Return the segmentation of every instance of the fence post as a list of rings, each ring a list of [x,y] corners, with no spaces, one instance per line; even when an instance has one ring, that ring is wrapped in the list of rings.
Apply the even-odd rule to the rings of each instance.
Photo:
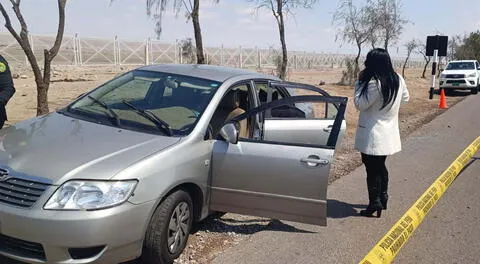
[[[259,69],[261,68],[261,64],[260,55],[259,48],[257,47],[255,47],[257,55],[257,68]]]
[[[220,66],[224,66],[224,47],[222,43],[220,51]]]
[[[77,44],[77,32],[73,37],[73,49],[74,65],[77,66],[78,64],[78,56],[77,49],[78,51]]]
[[[179,53],[178,48],[178,39],[175,40],[174,49],[174,63],[177,64],[179,63],[178,56],[179,58],[178,54],[179,56],[178,51]]]
[[[317,53],[313,52],[312,59],[311,68],[309,69],[315,69],[315,66],[316,54]]]
[[[181,44],[180,46],[180,53],[177,55],[180,55],[180,64],[183,64],[183,48]]]
[[[121,65],[122,64],[121,57],[121,51],[120,44],[118,38],[118,36],[115,36],[115,40],[117,48],[117,65]]]
[[[113,45],[114,61],[114,65],[117,65],[118,63],[118,59],[117,55],[118,57],[117,51],[116,36],[115,36],[113,41]]]
[[[155,59],[153,51],[153,44],[151,39],[149,36],[149,41],[148,45],[149,51],[149,62],[150,64],[154,64],[156,60]]]
[[[262,54],[260,48],[258,51],[259,66],[260,70],[262,67]]]
[[[83,65],[83,52],[81,42],[81,38],[80,36],[79,38],[77,34],[77,42],[78,54],[79,64],[82,65]]]
[[[145,48],[145,65],[149,65],[150,63],[150,53],[149,49],[150,39],[149,36],[146,41]]]
[[[293,56],[293,68],[296,70],[298,70],[298,63],[297,54],[296,54],[294,55]]]
[[[242,48],[240,45],[239,50],[239,67],[242,68],[243,68],[243,61],[242,52]]]

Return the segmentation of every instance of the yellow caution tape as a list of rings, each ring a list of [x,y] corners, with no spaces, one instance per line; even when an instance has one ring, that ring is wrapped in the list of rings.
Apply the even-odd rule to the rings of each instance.
[[[468,146],[456,159],[435,181],[407,211],[400,219],[387,233],[371,250],[359,264],[391,263],[399,251],[405,244],[411,235],[416,229],[430,210],[436,203],[444,193],[466,164],[468,164],[480,148],[480,136],[475,141]]]

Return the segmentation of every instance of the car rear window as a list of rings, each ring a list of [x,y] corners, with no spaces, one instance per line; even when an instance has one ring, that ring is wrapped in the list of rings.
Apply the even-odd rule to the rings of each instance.
[[[471,70],[475,69],[475,66],[474,62],[452,62],[447,65],[446,70]]]

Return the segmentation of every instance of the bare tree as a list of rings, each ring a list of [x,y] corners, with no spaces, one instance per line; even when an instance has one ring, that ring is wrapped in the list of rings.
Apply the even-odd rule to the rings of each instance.
[[[186,62],[190,64],[195,62],[196,58],[195,50],[195,46],[193,45],[192,40],[191,38],[187,38],[180,41],[181,52],[180,55],[185,62],[186,59]]]
[[[168,3],[173,3],[173,8],[177,15],[183,9],[188,22],[191,18],[193,24],[195,41],[197,62],[199,64],[205,64],[205,58],[203,50],[203,45],[202,36],[199,18],[200,0],[191,0],[146,0],[147,6],[147,15],[154,18],[156,21],[155,28],[155,32],[158,39],[162,32],[162,19],[165,12]],[[214,0],[215,4],[220,0]]]
[[[350,77],[346,79],[354,80],[359,72],[359,60],[362,49],[362,45],[370,39],[372,33],[376,27],[376,24],[372,22],[371,14],[367,6],[358,8],[353,4],[352,0],[343,0],[340,4],[333,16],[333,23],[338,25],[340,29],[337,33],[336,39],[341,38],[343,42],[354,44],[357,46],[357,54],[354,60],[353,72],[348,74]]]
[[[421,54],[423,57],[425,61],[424,67],[423,70],[421,77],[422,78],[426,78],[426,76],[425,76],[427,68],[430,62],[432,57],[426,55],[426,44],[419,44],[417,48],[417,52]]]
[[[364,14],[363,14],[365,22],[370,24],[370,28],[371,30],[368,35],[368,40],[367,40],[370,44],[372,49],[377,47],[380,45],[377,45],[383,41],[382,32],[379,31],[380,23],[384,20],[380,17],[376,3],[372,0],[367,0],[366,5],[363,10]]]
[[[282,61],[279,74],[279,78],[283,80],[286,78],[286,74],[288,62],[288,58],[286,42],[285,37],[285,28],[284,19],[287,14],[293,14],[292,10],[296,8],[311,8],[318,0],[249,0],[257,3],[257,11],[264,8],[271,11],[276,20],[278,26],[280,39],[282,47]]]
[[[3,4],[0,2],[0,10],[5,20],[5,26],[7,29],[17,41],[24,51],[33,71],[37,88],[37,116],[49,113],[48,100],[48,91],[50,83],[51,65],[52,60],[54,59],[60,49],[64,32],[65,20],[65,12],[66,0],[57,0],[58,4],[59,20],[56,38],[52,48],[44,50],[44,60],[43,75],[42,73],[36,57],[32,49],[29,37],[28,27],[20,8],[21,0],[10,0],[14,12],[17,18],[21,28],[19,34],[12,26],[10,18]]]
[[[368,42],[370,42],[372,50],[373,49],[375,48],[378,47],[377,43],[380,42],[380,38],[377,33],[378,32],[372,32],[369,36],[368,38]]]
[[[368,0],[367,5],[369,8],[370,15],[373,16],[372,20],[378,22],[378,27],[375,28],[371,35],[375,36],[383,42],[383,47],[387,50],[390,45],[395,43],[399,38],[403,31],[404,27],[409,21],[402,16],[401,9],[402,5],[400,0]]]
[[[418,45],[419,45],[417,40],[413,39],[405,44],[405,46],[407,50],[407,55],[403,65],[402,74],[402,75],[405,79],[405,69],[412,52],[416,49],[417,49]]]

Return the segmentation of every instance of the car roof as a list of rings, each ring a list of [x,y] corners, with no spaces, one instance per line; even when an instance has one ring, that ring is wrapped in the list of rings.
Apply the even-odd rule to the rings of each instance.
[[[199,64],[157,64],[153,65],[144,66],[137,69],[144,70],[160,72],[164,72],[173,74],[184,75],[216,81],[223,82],[231,78],[241,76],[248,76],[248,78],[255,78],[270,79],[279,80],[277,77],[263,74],[248,70],[220,66]]]

